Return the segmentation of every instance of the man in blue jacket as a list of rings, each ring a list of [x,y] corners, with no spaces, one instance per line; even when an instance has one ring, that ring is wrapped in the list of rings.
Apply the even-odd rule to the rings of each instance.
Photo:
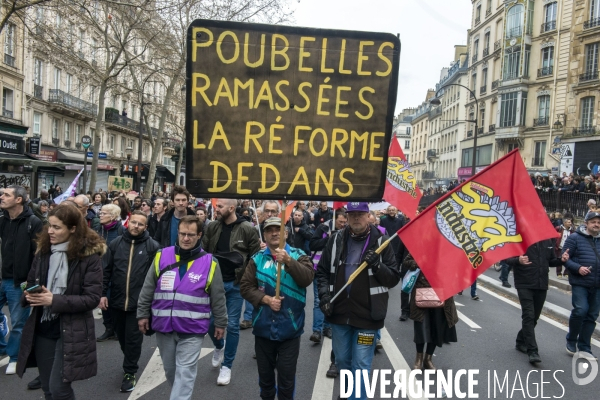
[[[313,264],[310,259],[302,250],[291,247],[286,244],[284,249],[279,249],[280,240],[286,240],[280,237],[281,218],[272,217],[266,220],[264,226],[264,235],[267,247],[254,255],[247,265],[245,272],[240,284],[240,294],[254,306],[252,322],[259,378],[260,394],[261,399],[270,399],[289,400],[294,399],[296,367],[305,318],[306,288],[313,282],[314,274]],[[277,260],[283,264],[281,271],[280,298],[275,297],[277,277]],[[275,377],[275,370],[277,370],[277,383]]]
[[[566,263],[569,273],[569,282],[572,287],[572,302],[573,308],[569,321],[569,331],[566,338],[566,350],[572,356],[578,351],[591,354],[591,339],[600,310],[600,212],[591,211],[585,217],[585,225],[581,226],[571,235],[567,238],[563,246],[563,252],[568,252],[570,258]]]

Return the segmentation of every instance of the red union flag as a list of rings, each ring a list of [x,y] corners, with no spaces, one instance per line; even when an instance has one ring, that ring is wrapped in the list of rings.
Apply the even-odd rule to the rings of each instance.
[[[384,197],[385,200],[400,210],[411,219],[416,213],[422,194],[417,185],[416,178],[412,172],[399,144],[397,140],[393,139],[389,150]]]
[[[557,233],[550,222],[537,195],[517,150],[514,150],[434,203],[399,232],[400,236],[440,299],[446,299],[469,286],[488,268],[497,261],[523,254],[530,245],[545,239],[557,237]]]

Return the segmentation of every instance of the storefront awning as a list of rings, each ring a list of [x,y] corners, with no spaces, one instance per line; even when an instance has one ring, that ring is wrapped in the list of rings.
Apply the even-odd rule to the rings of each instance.
[[[0,163],[4,163],[20,165],[26,165],[34,167],[64,167],[68,163],[59,162],[43,161],[28,155],[13,154],[9,153],[0,152]]]
[[[163,177],[165,177],[166,182],[175,182],[175,176],[167,167],[161,166],[157,166],[157,172],[160,172]]]
[[[75,152],[62,150],[58,150],[58,159],[69,160],[79,161],[83,162],[84,160],[84,153],[82,152]]]

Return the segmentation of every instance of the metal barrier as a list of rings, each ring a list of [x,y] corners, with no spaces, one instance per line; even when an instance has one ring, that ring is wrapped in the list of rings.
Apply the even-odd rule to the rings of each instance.
[[[551,212],[555,211],[572,214],[575,218],[583,218],[589,210],[587,203],[589,199],[594,199],[598,205],[600,202],[600,195],[588,193],[579,193],[563,191],[546,191],[537,189],[537,193],[542,203],[547,212]]]

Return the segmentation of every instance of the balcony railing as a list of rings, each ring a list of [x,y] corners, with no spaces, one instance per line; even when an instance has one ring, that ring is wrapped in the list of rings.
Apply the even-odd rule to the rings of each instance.
[[[479,25],[481,21],[481,17],[476,17],[475,22],[475,26]]]
[[[505,72],[503,78],[504,81],[513,80],[518,78],[518,72],[514,71],[512,72]]]
[[[39,99],[43,99],[43,87],[39,85],[34,84],[34,97]]]
[[[583,73],[579,77],[579,82],[584,82],[598,79],[598,71],[591,71]]]
[[[105,122],[114,124],[139,132],[140,128],[140,122],[127,117],[122,115],[106,113],[105,111]],[[151,128],[152,136],[157,136],[159,130],[155,128]],[[146,135],[146,128],[145,124],[142,124],[142,133]]]
[[[8,54],[4,54],[4,63],[9,66],[11,67],[15,67],[15,57],[12,56]]]
[[[518,37],[522,35],[522,27],[516,27],[508,29],[507,29],[506,33],[506,37],[509,38]]]
[[[422,179],[435,179],[435,171],[423,171],[422,175]]]
[[[483,57],[485,57],[489,55],[489,47],[487,47],[483,49]]]
[[[487,85],[484,85],[480,87],[480,94],[485,94],[487,90]]]
[[[51,103],[57,104],[73,108],[86,113],[94,115],[97,115],[97,105],[88,102],[66,93],[61,90],[57,89],[49,89],[49,97],[48,101]]]
[[[553,66],[547,66],[549,67],[545,67],[538,69],[538,73],[537,76],[540,77],[549,76],[553,74]]]
[[[534,128],[536,126],[548,126],[549,124],[549,117],[547,116],[545,117],[539,117],[534,119],[533,124]]]
[[[500,49],[501,47],[501,40],[499,40],[494,43],[494,51],[496,51]]]
[[[467,137],[472,137],[473,135],[473,130],[469,130],[468,132],[467,130]]]
[[[477,130],[477,134],[479,135],[483,134],[484,130],[484,128],[482,127],[478,127]]]
[[[573,128],[572,135],[576,136],[581,135],[592,135],[596,134],[597,131],[595,126],[582,126],[577,128]]]
[[[544,157],[537,157],[532,159],[532,166],[544,166],[544,161],[545,161]]]
[[[499,80],[496,80],[492,82],[491,86],[492,90],[496,90],[497,89],[499,84]]]
[[[9,118],[13,118],[14,113],[13,110],[8,110],[3,107],[2,112],[2,116]]]
[[[476,54],[472,56],[472,63],[473,63],[477,62],[478,58],[477,54]]]
[[[474,99],[475,97],[473,92],[470,92],[470,99]]]
[[[493,133],[491,132],[495,132],[495,124],[491,124],[490,126],[489,124],[488,132]]]
[[[583,28],[586,29],[592,28],[598,26],[600,26],[600,18],[594,18],[584,22]]]
[[[431,150],[427,150],[427,158],[436,158],[438,157],[437,150],[433,149],[429,149]]]
[[[550,22],[543,23],[541,26],[541,33],[542,33],[557,29],[556,28],[556,21],[548,21]]]
[[[489,7],[486,11],[485,16],[488,17],[491,15],[492,11],[491,7],[490,9]]]

